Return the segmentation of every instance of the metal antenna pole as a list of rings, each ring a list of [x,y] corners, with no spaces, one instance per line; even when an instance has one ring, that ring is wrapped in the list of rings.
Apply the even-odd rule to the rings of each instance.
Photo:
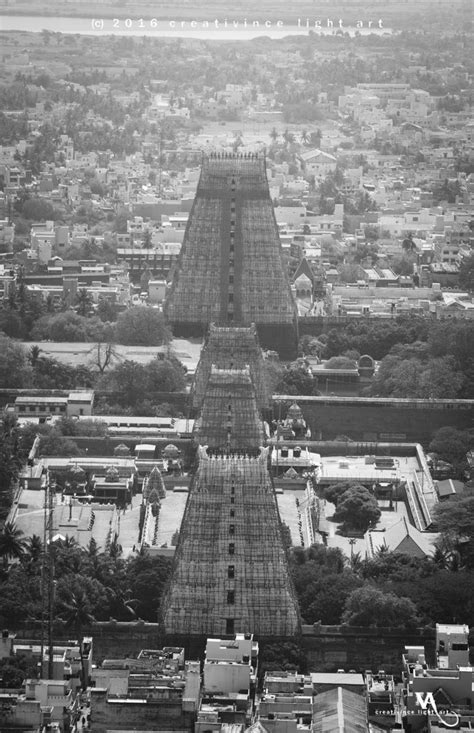
[[[163,135],[163,131],[160,125],[159,139],[159,143],[158,166],[158,194],[161,199],[162,193],[162,153]]]
[[[48,568],[48,678],[52,679],[54,674],[53,657],[53,627],[54,605],[54,573],[53,538],[54,499],[53,493],[55,486],[50,480],[48,471],[47,489],[48,509],[47,536],[48,548],[47,546],[48,560],[47,566]]]
[[[49,481],[47,471],[44,475],[44,482],[43,486],[44,492],[44,505],[43,528],[43,547],[41,569],[41,650],[39,676],[43,678],[43,663],[45,643],[45,627],[46,605],[47,588],[46,577],[48,573],[47,541],[48,507],[48,485]]]

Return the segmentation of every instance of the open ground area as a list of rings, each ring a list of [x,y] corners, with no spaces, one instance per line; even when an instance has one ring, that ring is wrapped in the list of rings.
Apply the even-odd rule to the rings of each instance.
[[[38,346],[44,356],[54,358],[63,363],[74,366],[80,363],[93,366],[97,348],[96,344],[91,343],[73,342],[31,341],[25,343],[25,347]],[[168,346],[128,346],[117,343],[114,347],[115,354],[110,362],[112,366],[126,360],[132,360],[144,365],[153,360],[158,353],[164,353],[168,352]],[[173,354],[180,360],[190,373],[194,373],[199,360],[202,344],[201,339],[183,339],[177,338],[172,340],[170,347]]]

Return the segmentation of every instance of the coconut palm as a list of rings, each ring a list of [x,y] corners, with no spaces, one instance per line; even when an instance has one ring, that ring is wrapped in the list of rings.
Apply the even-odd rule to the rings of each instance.
[[[59,575],[66,572],[79,573],[83,571],[86,558],[85,550],[81,547],[73,537],[67,536],[64,538],[58,538],[53,541],[51,548],[54,558],[54,562]]]
[[[34,368],[37,362],[38,362],[39,356],[42,351],[37,345],[33,345],[30,349],[28,355],[28,359],[32,367]]]
[[[76,299],[76,303],[77,313],[83,317],[87,316],[90,312],[93,304],[93,300],[91,295],[86,288],[82,288],[77,292]]]
[[[234,153],[238,151],[239,147],[242,147],[243,143],[242,135],[238,134],[237,134],[234,139],[232,147]]]
[[[9,560],[20,560],[24,557],[26,549],[26,540],[23,536],[23,531],[16,527],[15,522],[6,522],[0,536],[0,555],[3,559],[4,570],[8,570],[8,566]]]
[[[142,246],[145,250],[146,249],[150,248],[152,244],[152,235],[151,231],[148,229],[144,232],[142,240]]]
[[[285,142],[285,146],[288,147],[289,145],[295,141],[295,137],[292,132],[290,132],[287,128],[283,134],[283,139]]]
[[[117,533],[111,541],[108,548],[108,553],[111,559],[115,561],[119,560],[122,553],[122,547],[119,543]]]
[[[275,127],[274,126],[270,133],[270,136],[274,144],[278,140],[279,134]]]
[[[434,544],[434,550],[431,556],[431,560],[439,569],[450,570],[454,572],[460,569],[461,564],[460,555],[452,543],[446,540],[446,538],[441,538],[436,542]]]
[[[112,609],[112,613],[117,614],[118,618],[125,616],[128,621],[130,618],[137,619],[136,608],[139,604],[139,600],[137,598],[133,598],[132,590],[128,588],[124,590],[120,587],[113,588],[107,587],[106,589]]]
[[[34,534],[27,541],[26,549],[28,556],[28,561],[32,563],[36,563],[41,558],[43,550],[43,544],[41,539],[38,535]]]

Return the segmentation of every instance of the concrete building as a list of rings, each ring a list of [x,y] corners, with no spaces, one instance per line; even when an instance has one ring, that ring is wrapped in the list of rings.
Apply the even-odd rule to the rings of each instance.
[[[75,390],[70,392],[64,392],[58,395],[58,390],[46,396],[42,390],[40,395],[34,392],[28,394],[21,394],[16,397],[14,404],[10,408],[20,420],[28,422],[36,422],[43,423],[55,416],[80,417],[91,416],[94,397],[94,392],[90,390]]]
[[[253,639],[252,634],[238,634],[231,638],[225,639],[208,639],[205,653],[202,698],[195,726],[195,733],[204,733],[204,731],[243,730],[249,725],[253,717],[256,679],[258,663],[258,644]]]
[[[236,693],[246,690],[250,692],[251,687],[255,687],[256,681],[258,653],[258,643],[253,640],[253,634],[236,634],[232,640],[208,639],[206,646],[204,666],[204,692],[209,693],[223,692]]]
[[[367,731],[367,707],[364,695],[366,686],[362,675],[354,672],[322,673],[312,672],[306,675],[297,674],[293,672],[267,672],[264,677],[262,694],[257,700],[257,725],[262,730],[271,733],[296,733],[300,731],[360,731]],[[256,731],[256,727],[251,728]]]
[[[414,731],[422,730],[428,717],[429,724],[445,721],[450,727],[471,727],[474,722],[473,704],[474,700],[474,669],[469,663],[469,627],[461,624],[436,624],[436,648],[434,664],[428,661],[424,647],[406,647],[403,656],[403,676],[406,705],[406,720]]]
[[[314,175],[316,179],[321,179],[326,177],[329,172],[334,172],[337,166],[337,161],[336,157],[319,149],[315,149],[302,153],[300,157],[301,162],[307,175]]]
[[[93,721],[93,730],[102,733],[108,730],[134,730],[138,731],[167,730],[192,731],[199,703],[201,686],[199,668],[199,662],[185,661],[183,649],[178,647],[166,647],[156,650],[150,649],[142,650],[136,658],[114,659],[105,659],[100,666],[92,668],[91,704],[91,717]]]
[[[15,635],[3,632],[0,645],[0,659],[18,656],[37,662],[41,675],[39,679],[26,679],[22,691],[11,691],[0,695],[0,729],[4,731],[17,730],[37,732],[46,730],[60,732],[70,730],[79,716],[80,702],[78,694],[81,688],[81,679],[83,674],[88,685],[92,668],[92,659],[93,639],[85,636],[81,641],[55,642],[52,648],[52,665],[49,664],[49,648],[38,641],[16,640]],[[48,672],[52,675],[49,679]]]

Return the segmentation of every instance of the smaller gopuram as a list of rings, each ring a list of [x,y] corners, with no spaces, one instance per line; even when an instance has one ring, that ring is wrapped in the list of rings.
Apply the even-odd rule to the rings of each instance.
[[[193,386],[193,406],[198,409],[202,408],[213,364],[220,369],[249,369],[255,392],[258,408],[261,409],[269,406],[271,395],[266,383],[263,353],[258,341],[257,331],[255,325],[236,327],[219,326],[215,324],[211,324],[204,347],[202,351]]]

